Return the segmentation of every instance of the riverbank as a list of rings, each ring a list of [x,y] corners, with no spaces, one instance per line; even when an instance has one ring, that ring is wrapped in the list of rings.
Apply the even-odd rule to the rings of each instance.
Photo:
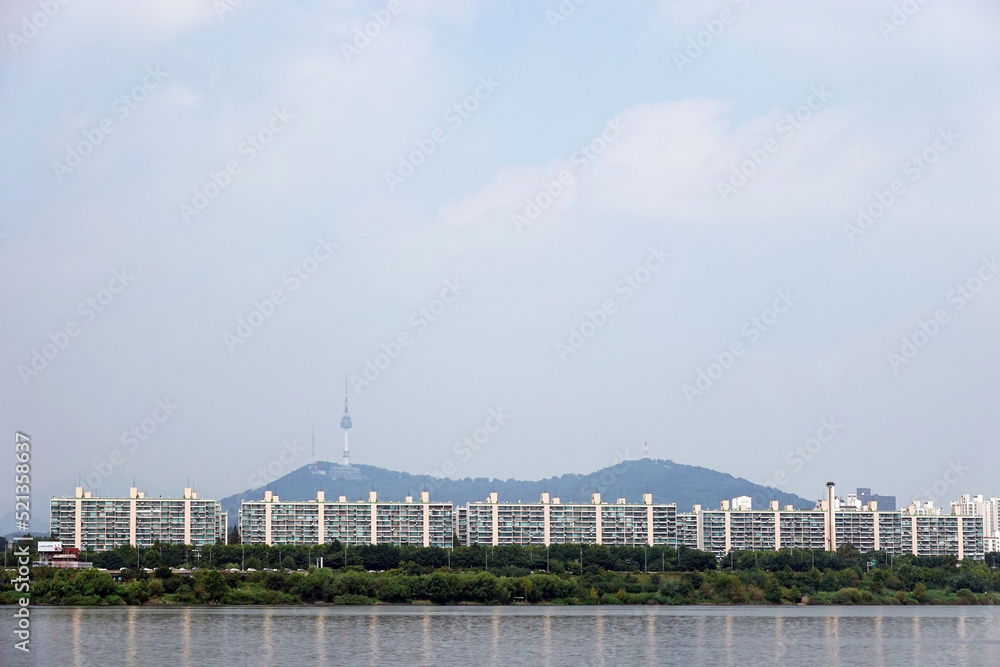
[[[32,605],[137,605],[158,606],[208,605],[398,605],[402,604],[473,605],[539,604],[560,605],[1000,605],[1000,580],[981,563],[931,568],[905,563],[894,567],[874,568],[867,572],[856,569],[767,572],[763,570],[647,573],[641,572],[590,571],[583,574],[534,572],[514,573],[441,569],[422,571],[417,565],[370,573],[354,565],[344,569],[312,568],[308,571],[226,572],[207,568],[182,575],[163,567],[154,571],[123,570],[119,581],[101,569],[66,570],[38,567],[33,570],[30,596]],[[0,579],[0,604],[16,604],[23,594],[15,590],[9,569]]]

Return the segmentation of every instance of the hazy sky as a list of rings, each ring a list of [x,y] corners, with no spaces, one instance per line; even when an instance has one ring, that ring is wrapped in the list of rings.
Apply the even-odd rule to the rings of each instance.
[[[100,1],[60,4],[17,0],[1,8],[0,278],[2,285],[0,424],[11,444],[17,429],[32,435],[33,529],[47,529],[47,497],[66,494],[90,474],[96,495],[124,494],[133,477],[152,494],[178,494],[189,478],[201,495],[221,497],[245,489],[260,468],[289,470],[307,463],[313,423],[319,459],[339,461],[345,378],[351,381],[352,461],[416,473],[525,478],[591,471],[640,454],[646,436],[651,456],[713,468],[817,499],[825,482],[944,502],[965,492],[997,495],[1000,284],[998,205],[1000,7],[986,0],[919,3],[881,0],[547,1],[264,2],[259,0]],[[13,453],[0,473],[0,493],[13,503]]]

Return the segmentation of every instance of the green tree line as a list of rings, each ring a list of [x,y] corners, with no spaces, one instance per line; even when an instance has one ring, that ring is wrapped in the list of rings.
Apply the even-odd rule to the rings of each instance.
[[[69,570],[35,567],[30,595],[34,604],[92,605],[97,604],[293,604],[456,603],[509,604],[514,602],[568,604],[1000,604],[1000,554],[990,554],[986,562],[940,557],[889,556],[880,552],[860,553],[849,544],[834,552],[796,550],[736,552],[720,560],[709,554],[689,549],[563,545],[544,547],[458,547],[453,550],[375,545],[354,547],[332,544],[311,549],[296,547],[246,547],[247,565],[276,566],[265,571],[229,571],[243,555],[241,545],[218,545],[201,549],[201,567],[189,575],[174,572],[164,560],[191,559],[191,553],[180,545],[145,550],[137,554],[140,561],[148,551],[161,559],[151,572],[134,566],[123,569],[118,580],[102,569]],[[22,594],[13,587],[14,570],[7,569],[0,578],[0,602],[13,605]],[[137,556],[133,547],[121,547],[100,557],[128,559]],[[324,568],[315,568],[316,556],[323,556]],[[206,563],[210,549],[219,550]],[[300,572],[306,561],[314,565]]]

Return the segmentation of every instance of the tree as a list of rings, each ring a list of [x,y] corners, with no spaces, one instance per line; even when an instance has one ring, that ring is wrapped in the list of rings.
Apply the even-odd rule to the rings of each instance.
[[[119,570],[126,566],[126,562],[122,555],[116,549],[98,554],[93,563],[98,567],[110,570]],[[132,563],[134,566],[134,559]]]
[[[844,562],[845,566],[859,563],[861,559],[861,555],[855,546],[849,542],[844,542],[837,547],[837,553]]]
[[[160,559],[158,551],[154,549],[147,549],[141,556],[142,565],[146,568],[154,568],[158,566],[160,562]]]
[[[260,570],[262,567],[261,560],[256,557],[252,556],[247,558],[245,563],[247,568],[250,569]]]
[[[919,602],[923,603],[926,598],[927,592],[927,588],[925,584],[921,581],[916,584],[913,589],[913,595]]]
[[[297,567],[295,560],[292,556],[286,556],[281,563],[281,566],[285,569],[295,570]]]
[[[229,588],[222,574],[216,570],[206,570],[201,573],[200,584],[204,589],[204,598],[210,601],[216,601],[222,598],[229,589]]]
[[[230,531],[228,539],[228,543],[232,545],[241,544],[241,538],[239,528],[238,526],[234,526],[232,530]]]
[[[775,577],[769,576],[764,588],[764,599],[771,604],[777,604],[781,602],[782,594],[781,585]]]
[[[74,582],[83,596],[95,595],[101,597],[113,594],[116,590],[117,586],[109,573],[95,569],[85,569],[78,573]]]

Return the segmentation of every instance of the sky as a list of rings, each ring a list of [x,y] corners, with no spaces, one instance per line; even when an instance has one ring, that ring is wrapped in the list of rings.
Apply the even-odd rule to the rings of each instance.
[[[101,497],[126,494],[133,481],[152,495],[175,495],[190,484],[204,497],[222,497],[311,462],[313,428],[317,459],[340,461],[345,384],[351,407],[351,461],[415,473],[525,479],[593,471],[643,454],[729,473],[815,499],[827,482],[943,504],[965,492],[998,496],[1000,244],[996,190],[1000,152],[1000,7],[991,1],[729,0],[610,3],[596,0],[393,0],[389,2],[220,0],[49,2],[15,0],[0,7],[0,125],[4,159],[0,161],[0,426],[13,446],[16,430],[29,435],[33,530],[47,527],[47,497],[70,495],[79,482]],[[0,494],[13,501],[14,447],[0,471]]]

